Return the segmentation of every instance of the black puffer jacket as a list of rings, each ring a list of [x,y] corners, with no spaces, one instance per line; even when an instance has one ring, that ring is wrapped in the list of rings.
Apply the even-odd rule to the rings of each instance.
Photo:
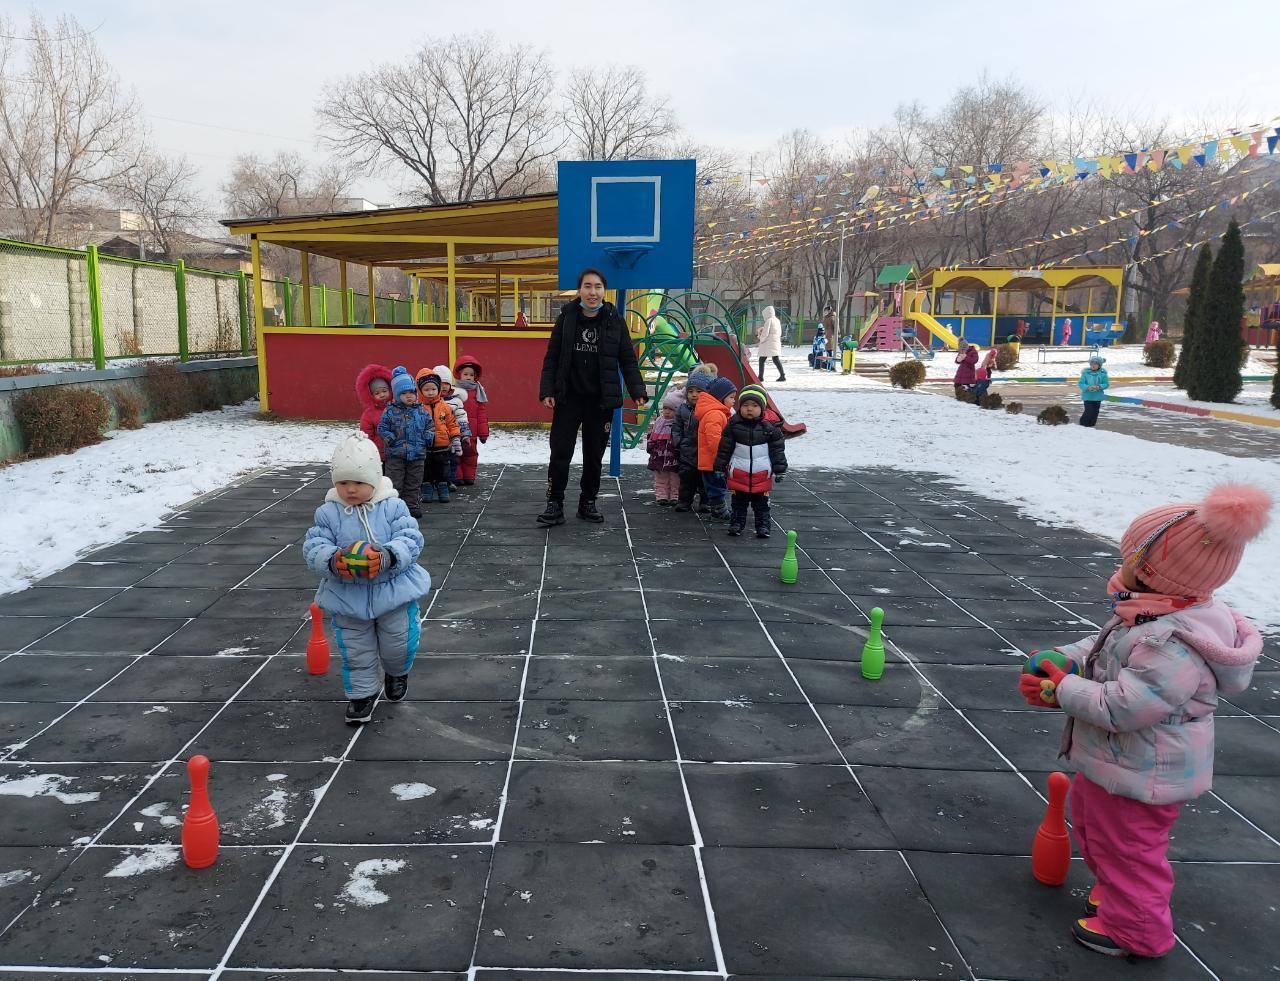
[[[697,453],[698,449],[697,422],[693,413],[694,407],[686,399],[678,408],[672,426],[672,439],[681,468],[697,469]]]
[[[648,394],[625,322],[612,304],[605,302],[600,314],[601,334],[599,354],[601,407],[607,409],[619,408],[624,402],[619,376],[620,368],[630,397],[635,400],[647,399]],[[543,363],[539,391],[539,400],[549,397],[565,398],[568,393],[568,381],[573,359],[572,340],[576,333],[578,317],[581,311],[581,301],[576,299],[565,306],[552,329]]]
[[[785,474],[788,468],[785,452],[785,438],[779,427],[762,419],[748,421],[735,412],[725,427],[718,447],[714,465],[714,471],[726,474],[728,489],[748,493],[768,493],[772,488],[773,476]]]

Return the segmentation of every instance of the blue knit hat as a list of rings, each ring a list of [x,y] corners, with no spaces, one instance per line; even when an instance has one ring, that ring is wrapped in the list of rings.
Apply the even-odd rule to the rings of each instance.
[[[686,388],[691,389],[698,389],[706,392],[714,379],[710,374],[698,371],[694,371],[689,375]]]
[[[719,401],[723,402],[726,396],[737,391],[736,387],[729,379],[722,377],[718,377],[710,383],[707,389],[709,395],[715,398]]]
[[[394,397],[397,401],[404,392],[416,393],[416,386],[413,378],[404,366],[398,366],[393,369],[391,386]]]

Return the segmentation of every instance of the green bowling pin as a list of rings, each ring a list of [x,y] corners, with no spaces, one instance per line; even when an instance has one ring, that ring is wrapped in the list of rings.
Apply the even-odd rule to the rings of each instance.
[[[798,576],[798,565],[796,555],[796,533],[793,529],[787,532],[787,546],[781,565],[779,573],[780,581],[787,584],[793,584],[797,582]]]
[[[882,639],[881,630],[884,617],[884,612],[881,608],[877,607],[870,610],[870,628],[867,640],[863,648],[861,658],[861,672],[863,677],[869,680],[877,680],[881,678],[884,670],[885,662],[885,652]]]

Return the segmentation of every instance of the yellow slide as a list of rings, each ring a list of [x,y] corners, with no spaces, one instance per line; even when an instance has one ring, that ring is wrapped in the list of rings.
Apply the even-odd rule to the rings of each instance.
[[[932,336],[938,338],[947,349],[954,350],[958,348],[959,339],[945,326],[930,314],[920,311],[910,311],[904,314],[904,319],[928,330]]]

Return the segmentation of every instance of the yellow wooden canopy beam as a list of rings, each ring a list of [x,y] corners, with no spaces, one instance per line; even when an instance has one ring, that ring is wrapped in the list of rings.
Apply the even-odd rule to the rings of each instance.
[[[506,245],[526,247],[558,245],[558,239],[537,237],[512,237],[499,234],[455,236],[445,235],[425,235],[394,233],[380,234],[360,233],[304,232],[290,232],[275,231],[258,236],[260,240],[281,243],[297,242],[320,243],[375,243],[387,245],[403,244],[490,245]]]

